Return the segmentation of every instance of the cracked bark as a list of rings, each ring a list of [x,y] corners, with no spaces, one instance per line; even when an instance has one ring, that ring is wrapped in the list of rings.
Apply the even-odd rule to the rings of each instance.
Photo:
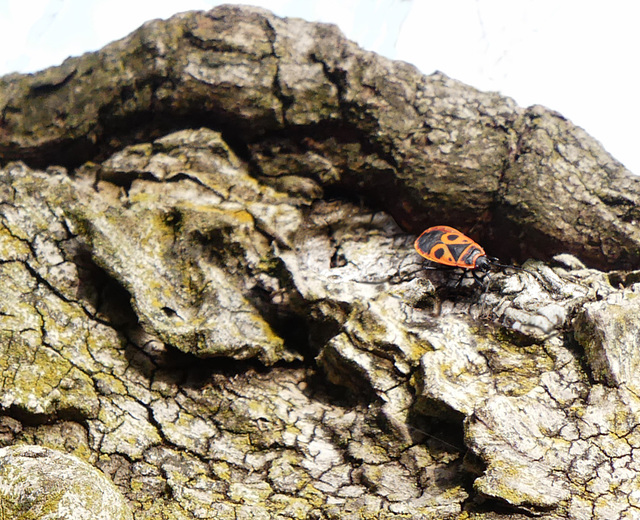
[[[266,518],[522,518],[638,518],[638,407],[634,272],[601,273],[562,253],[575,253],[589,266],[623,268],[634,264],[640,242],[635,220],[638,181],[587,135],[559,115],[537,106],[523,110],[499,95],[483,93],[438,74],[424,77],[411,67],[364,52],[330,26],[280,19],[261,9],[226,7],[149,23],[124,40],[35,75],[0,78],[0,350],[0,444],[38,444],[77,455],[106,472],[126,497],[135,518],[235,518],[261,514]],[[449,272],[424,272],[410,243],[423,226],[443,223],[472,230],[490,253],[518,259],[534,256],[520,272],[490,273],[485,292],[465,282],[456,289]]]
[[[446,221],[473,232],[498,253],[520,259],[532,256],[549,259],[554,253],[573,252],[594,266],[635,266],[640,241],[637,229],[638,180],[607,154],[597,142],[557,114],[539,107],[520,109],[508,98],[481,92],[438,74],[425,78],[412,67],[364,52],[330,26],[280,19],[264,11],[228,7],[211,13],[190,13],[174,17],[170,23],[153,21],[123,40],[33,76],[7,76],[0,83],[0,156],[4,161],[19,159],[39,167],[58,164],[73,168],[88,160],[101,160],[128,142],[145,141],[179,128],[203,126],[216,128],[256,170],[279,184],[292,175],[310,177],[328,188],[356,192],[392,214],[409,231],[417,232],[431,221]]]

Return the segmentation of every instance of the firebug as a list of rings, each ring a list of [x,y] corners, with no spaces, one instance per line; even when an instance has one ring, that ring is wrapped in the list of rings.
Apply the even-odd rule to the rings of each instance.
[[[414,244],[416,251],[426,259],[442,265],[460,268],[472,272],[475,279],[480,280],[475,271],[478,270],[486,272],[493,266],[519,269],[512,266],[501,264],[497,258],[487,256],[483,248],[473,240],[454,228],[447,226],[436,226],[427,229],[417,238]]]

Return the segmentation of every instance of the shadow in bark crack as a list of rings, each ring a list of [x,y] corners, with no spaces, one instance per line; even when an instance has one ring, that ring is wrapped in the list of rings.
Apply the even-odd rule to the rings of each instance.
[[[196,99],[192,111],[184,114],[169,113],[160,109],[130,113],[126,117],[100,116],[99,138],[90,138],[85,135],[68,137],[62,140],[40,144],[36,147],[2,151],[1,163],[5,164],[13,160],[21,160],[34,169],[45,169],[51,165],[60,165],[72,171],[88,162],[101,163],[115,152],[128,146],[150,141],[176,131],[206,127],[220,132],[241,158],[247,159],[247,137],[255,131],[255,126],[251,124],[241,127],[226,114],[210,110],[204,112]],[[112,113],[118,109],[111,104],[103,106],[103,114]]]
[[[27,410],[22,406],[12,405],[4,410],[3,415],[19,421],[23,426],[36,426],[47,425],[65,421],[76,422],[82,425],[87,418],[85,411],[77,408],[71,407],[60,408],[56,409],[55,413],[34,413]]]
[[[453,450],[462,454],[467,454],[467,448],[464,443],[464,433],[462,421],[448,421],[419,414],[415,412],[411,412],[407,421],[407,425],[413,441],[417,444],[424,444],[428,446],[431,451],[443,451],[450,452]]]
[[[94,310],[94,318],[113,327],[117,332],[123,332],[128,327],[137,325],[138,320],[131,306],[131,297],[124,287],[93,260],[90,252],[86,250],[79,250],[73,260],[77,267],[79,279],[77,298],[82,304]]]

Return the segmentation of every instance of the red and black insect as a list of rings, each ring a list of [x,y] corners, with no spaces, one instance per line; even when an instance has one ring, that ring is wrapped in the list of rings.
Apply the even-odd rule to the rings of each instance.
[[[514,266],[501,264],[497,258],[487,256],[483,248],[474,241],[456,229],[446,226],[435,226],[424,231],[416,240],[414,244],[416,251],[425,258],[431,261],[442,265],[461,268],[467,271],[471,271],[474,277],[479,280],[475,270],[486,272],[493,266],[507,268]]]

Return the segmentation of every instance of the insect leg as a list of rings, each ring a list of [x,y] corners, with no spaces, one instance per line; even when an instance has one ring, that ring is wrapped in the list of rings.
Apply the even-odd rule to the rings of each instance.
[[[464,269],[463,269],[460,277],[454,287],[456,289],[460,286],[465,277],[466,277],[468,270]],[[472,271],[472,275],[473,273],[475,278],[475,272]]]

